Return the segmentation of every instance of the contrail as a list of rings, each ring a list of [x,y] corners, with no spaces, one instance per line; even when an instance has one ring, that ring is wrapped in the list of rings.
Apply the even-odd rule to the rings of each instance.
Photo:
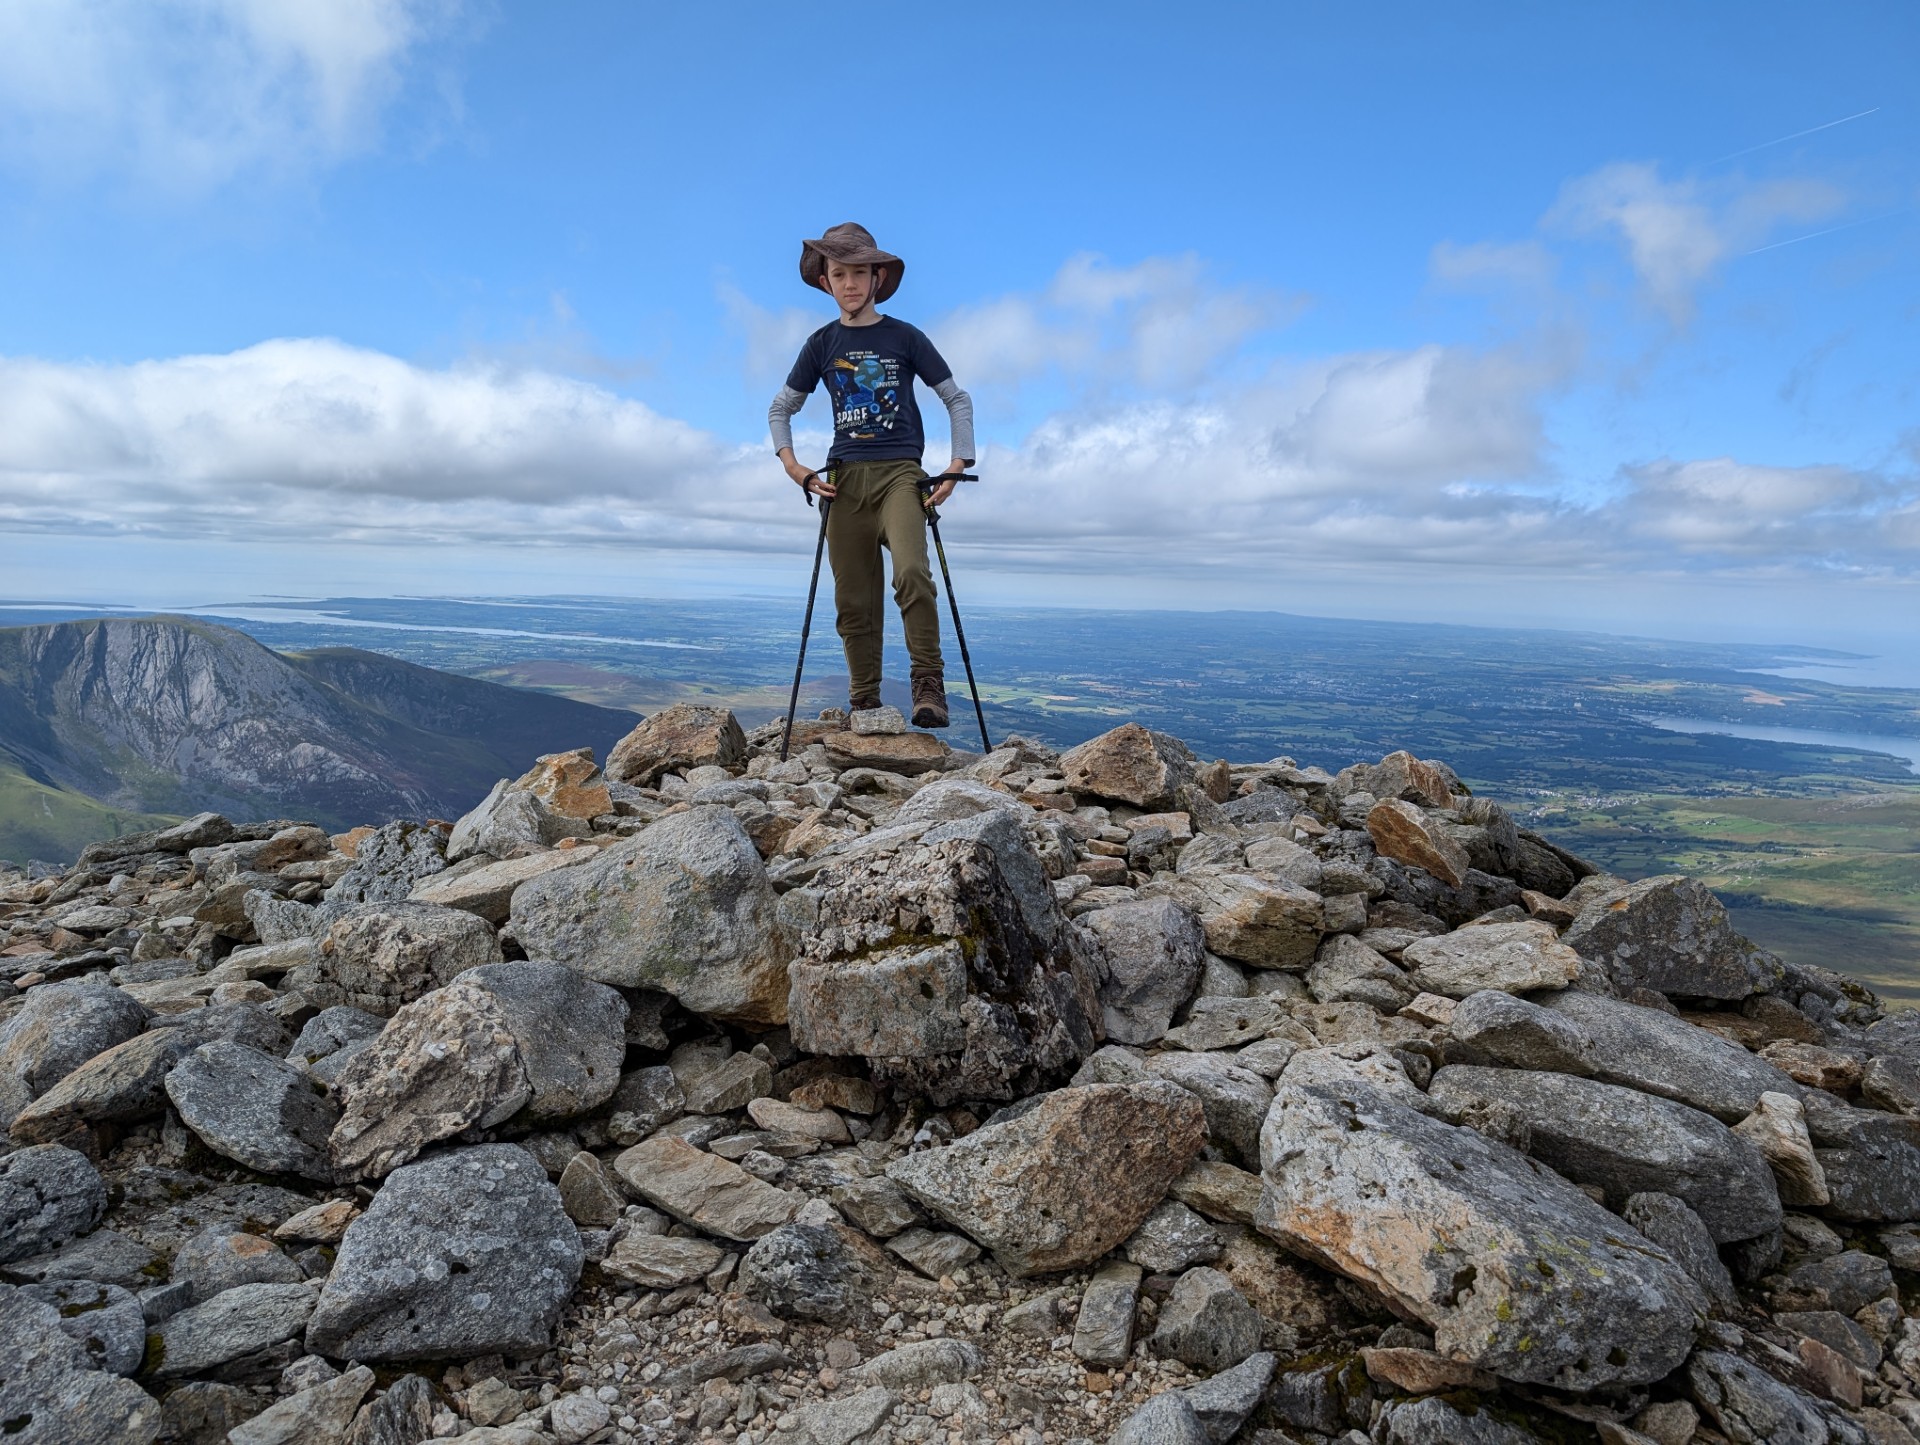
[[[1739,150],[1717,158],[1707,164],[1716,164],[1828,129],[1877,113],[1880,107],[1876,107],[1833,121]]]
[[[1754,255],[1843,231],[1884,219],[1901,213],[1895,212],[1883,216],[1871,217],[1799,236],[1753,249],[1742,254],[1746,256]]]

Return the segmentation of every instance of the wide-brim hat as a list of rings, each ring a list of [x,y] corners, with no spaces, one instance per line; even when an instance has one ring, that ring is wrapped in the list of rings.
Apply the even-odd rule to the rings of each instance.
[[[829,260],[846,265],[875,265],[887,268],[873,296],[873,304],[883,303],[895,293],[904,274],[904,262],[900,257],[880,249],[867,229],[856,223],[849,222],[830,227],[820,238],[803,240],[799,266],[802,279],[808,285],[826,291],[824,272]]]

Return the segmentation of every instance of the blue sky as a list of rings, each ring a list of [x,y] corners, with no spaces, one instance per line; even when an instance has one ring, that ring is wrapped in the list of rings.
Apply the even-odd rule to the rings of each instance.
[[[764,407],[801,337],[831,313],[795,277],[798,238],[855,217],[910,263],[892,311],[928,328],[977,399],[986,481],[955,501],[946,531],[981,600],[1255,607],[1420,620],[1511,621],[1887,648],[1912,639],[1920,545],[1920,122],[1912,102],[1920,17],[1912,5],[1368,6],[905,6],[847,22],[810,7],[367,0],[16,0],[0,16],[0,594],[177,604],[273,593],[781,592],[803,584],[813,523],[765,452]],[[825,449],[818,400],[799,419],[803,455]]]

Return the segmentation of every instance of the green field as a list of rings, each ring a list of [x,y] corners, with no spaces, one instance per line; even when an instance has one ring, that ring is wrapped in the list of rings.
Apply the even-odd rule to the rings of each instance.
[[[1786,958],[1829,967],[1863,980],[1891,1002],[1920,1005],[1920,786],[1808,796],[1544,795],[1523,812],[1545,835],[1623,875],[1638,877],[1678,871],[1701,878],[1727,902],[1741,931]]]
[[[114,808],[82,795],[42,785],[11,765],[0,761],[0,857],[22,863],[32,858],[68,863],[92,840],[168,825],[180,819]]]

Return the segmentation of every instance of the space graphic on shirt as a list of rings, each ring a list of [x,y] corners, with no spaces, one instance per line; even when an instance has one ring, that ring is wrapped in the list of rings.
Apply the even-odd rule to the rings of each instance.
[[[855,351],[847,356],[833,358],[828,364],[824,377],[834,401],[835,431],[854,440],[873,440],[892,432],[900,420],[901,391],[899,359]]]

